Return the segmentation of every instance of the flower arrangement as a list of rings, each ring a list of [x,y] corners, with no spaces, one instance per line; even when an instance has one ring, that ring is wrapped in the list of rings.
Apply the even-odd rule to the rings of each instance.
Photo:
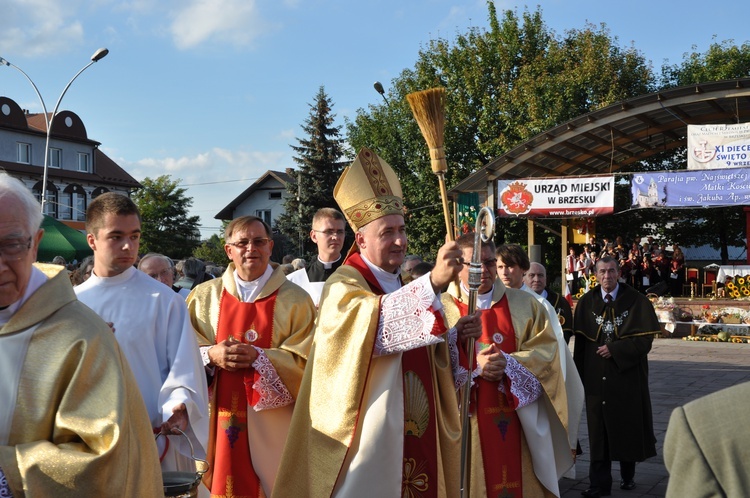
[[[474,231],[476,223],[476,209],[474,206],[470,206],[467,211],[461,212],[458,213],[459,217],[459,224],[461,228],[462,233],[468,233]]]
[[[727,282],[725,285],[725,293],[726,297],[736,299],[750,298],[750,274],[745,276],[740,276],[731,281]]]
[[[580,287],[574,298],[579,299],[588,291],[598,284],[597,276],[593,273],[588,276],[583,276],[579,278]]]
[[[655,309],[662,310],[667,310],[672,311],[675,307],[674,299],[672,297],[658,296],[654,299],[651,299]]]
[[[714,323],[718,322],[719,317],[717,311],[711,311],[711,306],[708,304],[703,304],[702,307],[702,315],[705,320],[710,323]]]

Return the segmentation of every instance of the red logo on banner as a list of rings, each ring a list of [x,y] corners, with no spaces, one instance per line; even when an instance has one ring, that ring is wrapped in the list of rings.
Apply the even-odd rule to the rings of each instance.
[[[526,184],[519,182],[509,184],[507,188],[500,194],[500,199],[507,212],[515,215],[524,214],[530,211],[533,200],[533,196],[531,192],[526,189]]]

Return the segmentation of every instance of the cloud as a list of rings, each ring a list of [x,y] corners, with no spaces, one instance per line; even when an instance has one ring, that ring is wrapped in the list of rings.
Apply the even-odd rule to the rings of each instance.
[[[287,152],[234,151],[216,147],[208,151],[191,156],[154,158],[143,158],[136,161],[131,161],[121,158],[114,159],[121,167],[137,180],[141,180],[147,177],[153,178],[163,175],[169,175],[173,178],[181,178],[184,183],[192,183],[257,178],[268,170],[282,170],[292,165]]]
[[[258,10],[256,0],[190,0],[179,3],[179,9],[173,13],[173,20],[170,29],[175,45],[180,49],[189,49],[207,42],[214,42],[241,47],[252,46],[253,42],[261,35],[278,28],[278,26],[263,19]]]
[[[152,178],[167,174],[171,176],[172,180],[180,179],[180,186],[185,187],[187,196],[194,201],[189,213],[200,217],[202,237],[207,238],[214,234],[218,234],[221,223],[213,217],[268,170],[283,170],[293,164],[287,152],[236,151],[217,148],[191,156],[156,158],[145,158],[135,161],[130,161],[113,156],[112,151],[102,147],[103,151],[112,158],[135,179],[140,181],[147,177]]]
[[[290,129],[285,129],[280,131],[278,135],[279,138],[286,140],[291,140],[295,139],[295,129],[293,128],[288,128]]]
[[[0,44],[6,56],[10,54],[29,57],[54,54],[60,53],[67,50],[72,46],[80,45],[84,38],[84,29],[76,14],[77,9],[77,1],[61,2],[57,0],[3,0],[0,18]]]

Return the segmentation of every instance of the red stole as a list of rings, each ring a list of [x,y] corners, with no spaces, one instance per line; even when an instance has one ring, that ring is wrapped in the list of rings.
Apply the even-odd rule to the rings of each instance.
[[[436,405],[433,384],[431,363],[427,348],[421,347],[402,353],[402,365],[404,400],[404,448],[402,472],[402,495],[429,498],[437,498],[439,485],[437,454],[437,430],[435,409]],[[378,295],[385,295],[373,273],[357,252],[350,255],[344,263],[357,269],[363,276],[374,293]],[[436,317],[436,327],[433,327],[433,334],[441,333],[440,327],[444,324],[442,318]]]
[[[497,390],[499,382],[492,382],[479,378],[475,379],[475,385],[472,389],[472,413],[477,419],[480,444],[484,469],[487,496],[523,497],[521,454],[521,444],[522,430],[516,411],[518,400],[511,394],[511,384],[507,376],[503,376],[505,394]],[[515,334],[507,299],[505,296],[489,309],[481,311],[482,324],[482,335],[478,341],[479,347],[483,349],[493,344],[509,355],[517,350]],[[463,317],[468,313],[468,307],[463,303],[456,301]]]
[[[231,372],[218,368],[214,381],[215,410],[218,427],[215,428],[215,456],[211,489],[211,496],[237,496],[259,498],[264,497],[259,478],[254,472],[247,435],[247,404],[254,406],[258,400],[258,396],[251,387],[257,374],[252,367],[243,371]],[[244,343],[251,343],[260,348],[271,348],[273,326],[273,316],[277,292],[263,299],[257,300],[253,303],[243,303],[224,289],[221,296],[219,316],[216,334],[216,343],[222,342],[230,336]]]

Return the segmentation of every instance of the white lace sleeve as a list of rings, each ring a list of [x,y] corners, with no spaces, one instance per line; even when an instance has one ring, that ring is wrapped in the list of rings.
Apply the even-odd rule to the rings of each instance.
[[[0,498],[12,498],[12,494],[5,475],[0,467]]]
[[[526,406],[537,400],[542,395],[542,386],[538,379],[525,367],[509,354],[502,352],[507,361],[505,369],[505,374],[510,381],[512,395],[518,399],[518,405],[516,409]],[[498,391],[505,392],[504,383],[499,381]]]
[[[459,354],[458,335],[456,327],[452,327],[447,334],[447,339],[454,380],[454,384],[456,391],[459,391],[467,381],[468,377],[468,373],[466,368],[460,365],[459,358]]]
[[[277,408],[291,404],[294,400],[276,371],[273,365],[263,350],[263,349],[253,346],[259,354],[252,365],[258,375],[252,387],[259,395],[260,399],[254,407],[254,411]]]
[[[202,362],[206,371],[207,371],[209,375],[213,375],[215,371],[215,366],[210,365],[210,359],[208,355],[208,350],[214,346],[200,346],[200,350]]]
[[[420,347],[441,342],[441,339],[431,334],[432,329],[436,318],[430,310],[436,297],[428,278],[421,277],[396,291],[383,296],[380,306],[380,316],[374,350],[374,356],[382,356],[406,351]]]

